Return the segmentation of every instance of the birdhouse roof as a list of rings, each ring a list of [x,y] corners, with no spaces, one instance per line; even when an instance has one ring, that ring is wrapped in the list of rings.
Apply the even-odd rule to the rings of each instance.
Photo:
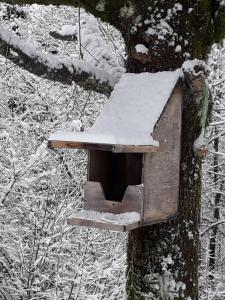
[[[108,101],[91,129],[81,133],[71,132],[59,132],[50,136],[50,146],[54,146],[51,142],[70,142],[79,147],[80,143],[83,145],[88,144],[120,145],[131,146],[158,146],[158,142],[153,139],[152,135],[155,126],[161,115],[180,76],[180,70],[168,71],[153,73],[142,73],[138,74],[130,73],[123,74],[120,80],[116,85]]]

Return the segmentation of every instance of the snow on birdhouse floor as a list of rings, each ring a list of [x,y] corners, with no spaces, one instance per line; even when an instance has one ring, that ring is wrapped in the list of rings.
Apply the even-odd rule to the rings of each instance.
[[[118,214],[99,212],[94,211],[90,210],[83,210],[78,213],[72,216],[68,219],[68,224],[71,225],[86,226],[104,229],[109,229],[113,230],[124,231],[139,227],[139,223],[141,220],[140,214],[136,212],[129,212]]]
[[[175,71],[169,71],[154,73],[142,73],[138,74],[130,73],[123,74],[120,80],[116,85],[111,95],[102,112],[91,129],[83,133],[67,132],[56,133],[50,136],[50,141],[61,141],[87,143],[119,145],[158,145],[157,141],[154,141],[151,135],[153,133],[154,127],[170,97],[172,91],[182,72],[179,69]]]

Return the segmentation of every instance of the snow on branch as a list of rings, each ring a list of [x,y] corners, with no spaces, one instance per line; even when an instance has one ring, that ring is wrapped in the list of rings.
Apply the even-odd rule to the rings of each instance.
[[[75,25],[65,25],[59,30],[51,31],[50,34],[53,38],[65,41],[76,41],[77,39],[77,34],[78,36],[77,30],[77,26]]]
[[[98,20],[92,15],[90,15],[82,11],[80,17],[80,24],[72,25],[65,25],[59,30],[54,31],[50,32],[50,36],[63,40],[74,40],[79,39],[81,46],[83,57],[83,59],[98,68],[103,69],[111,74],[116,77],[120,77],[125,72],[125,68],[121,67],[118,59],[114,54],[112,50],[106,43],[102,35]]]
[[[64,84],[69,84],[73,81],[85,89],[90,89],[103,94],[109,95],[111,92],[118,79],[102,69],[97,68],[88,63],[79,60],[64,58],[57,58],[53,55],[48,54],[38,51],[30,44],[20,39],[4,28],[0,28],[0,54],[2,55],[20,67],[38,76],[46,79],[60,82]]]
[[[221,224],[225,223],[225,222],[224,218],[223,220],[221,220],[210,225],[202,232],[201,233],[200,235],[202,236],[206,234],[208,231],[217,226]]]

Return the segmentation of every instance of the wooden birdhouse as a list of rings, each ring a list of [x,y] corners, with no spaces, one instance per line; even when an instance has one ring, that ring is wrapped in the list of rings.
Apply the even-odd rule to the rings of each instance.
[[[182,90],[179,78],[179,71],[169,72],[130,74],[124,74],[116,86],[109,100],[92,128],[85,132],[79,133],[70,132],[56,133],[49,137],[49,147],[54,148],[77,148],[88,149],[88,176],[84,192],[84,209],[69,219],[68,224],[123,231],[131,230],[135,228],[172,219],[176,217],[179,189],[179,178],[181,131]]]

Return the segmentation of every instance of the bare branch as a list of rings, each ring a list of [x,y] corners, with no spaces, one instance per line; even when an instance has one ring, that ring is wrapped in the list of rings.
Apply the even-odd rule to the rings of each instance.
[[[73,81],[84,88],[84,89],[91,90],[108,95],[110,94],[115,84],[117,83],[118,79],[114,77],[106,71],[97,68],[85,62],[77,60],[67,59],[59,59],[55,56],[37,51],[33,46],[13,35],[8,31],[4,29],[0,29],[0,54],[4,56],[11,61],[20,67],[38,76],[46,79],[60,82],[64,84],[71,84]]]
[[[225,223],[225,220],[221,220],[219,221],[214,223],[210,225],[209,226],[208,228],[203,231],[200,235],[203,236],[204,235],[210,230],[216,226],[220,225],[221,224]]]

